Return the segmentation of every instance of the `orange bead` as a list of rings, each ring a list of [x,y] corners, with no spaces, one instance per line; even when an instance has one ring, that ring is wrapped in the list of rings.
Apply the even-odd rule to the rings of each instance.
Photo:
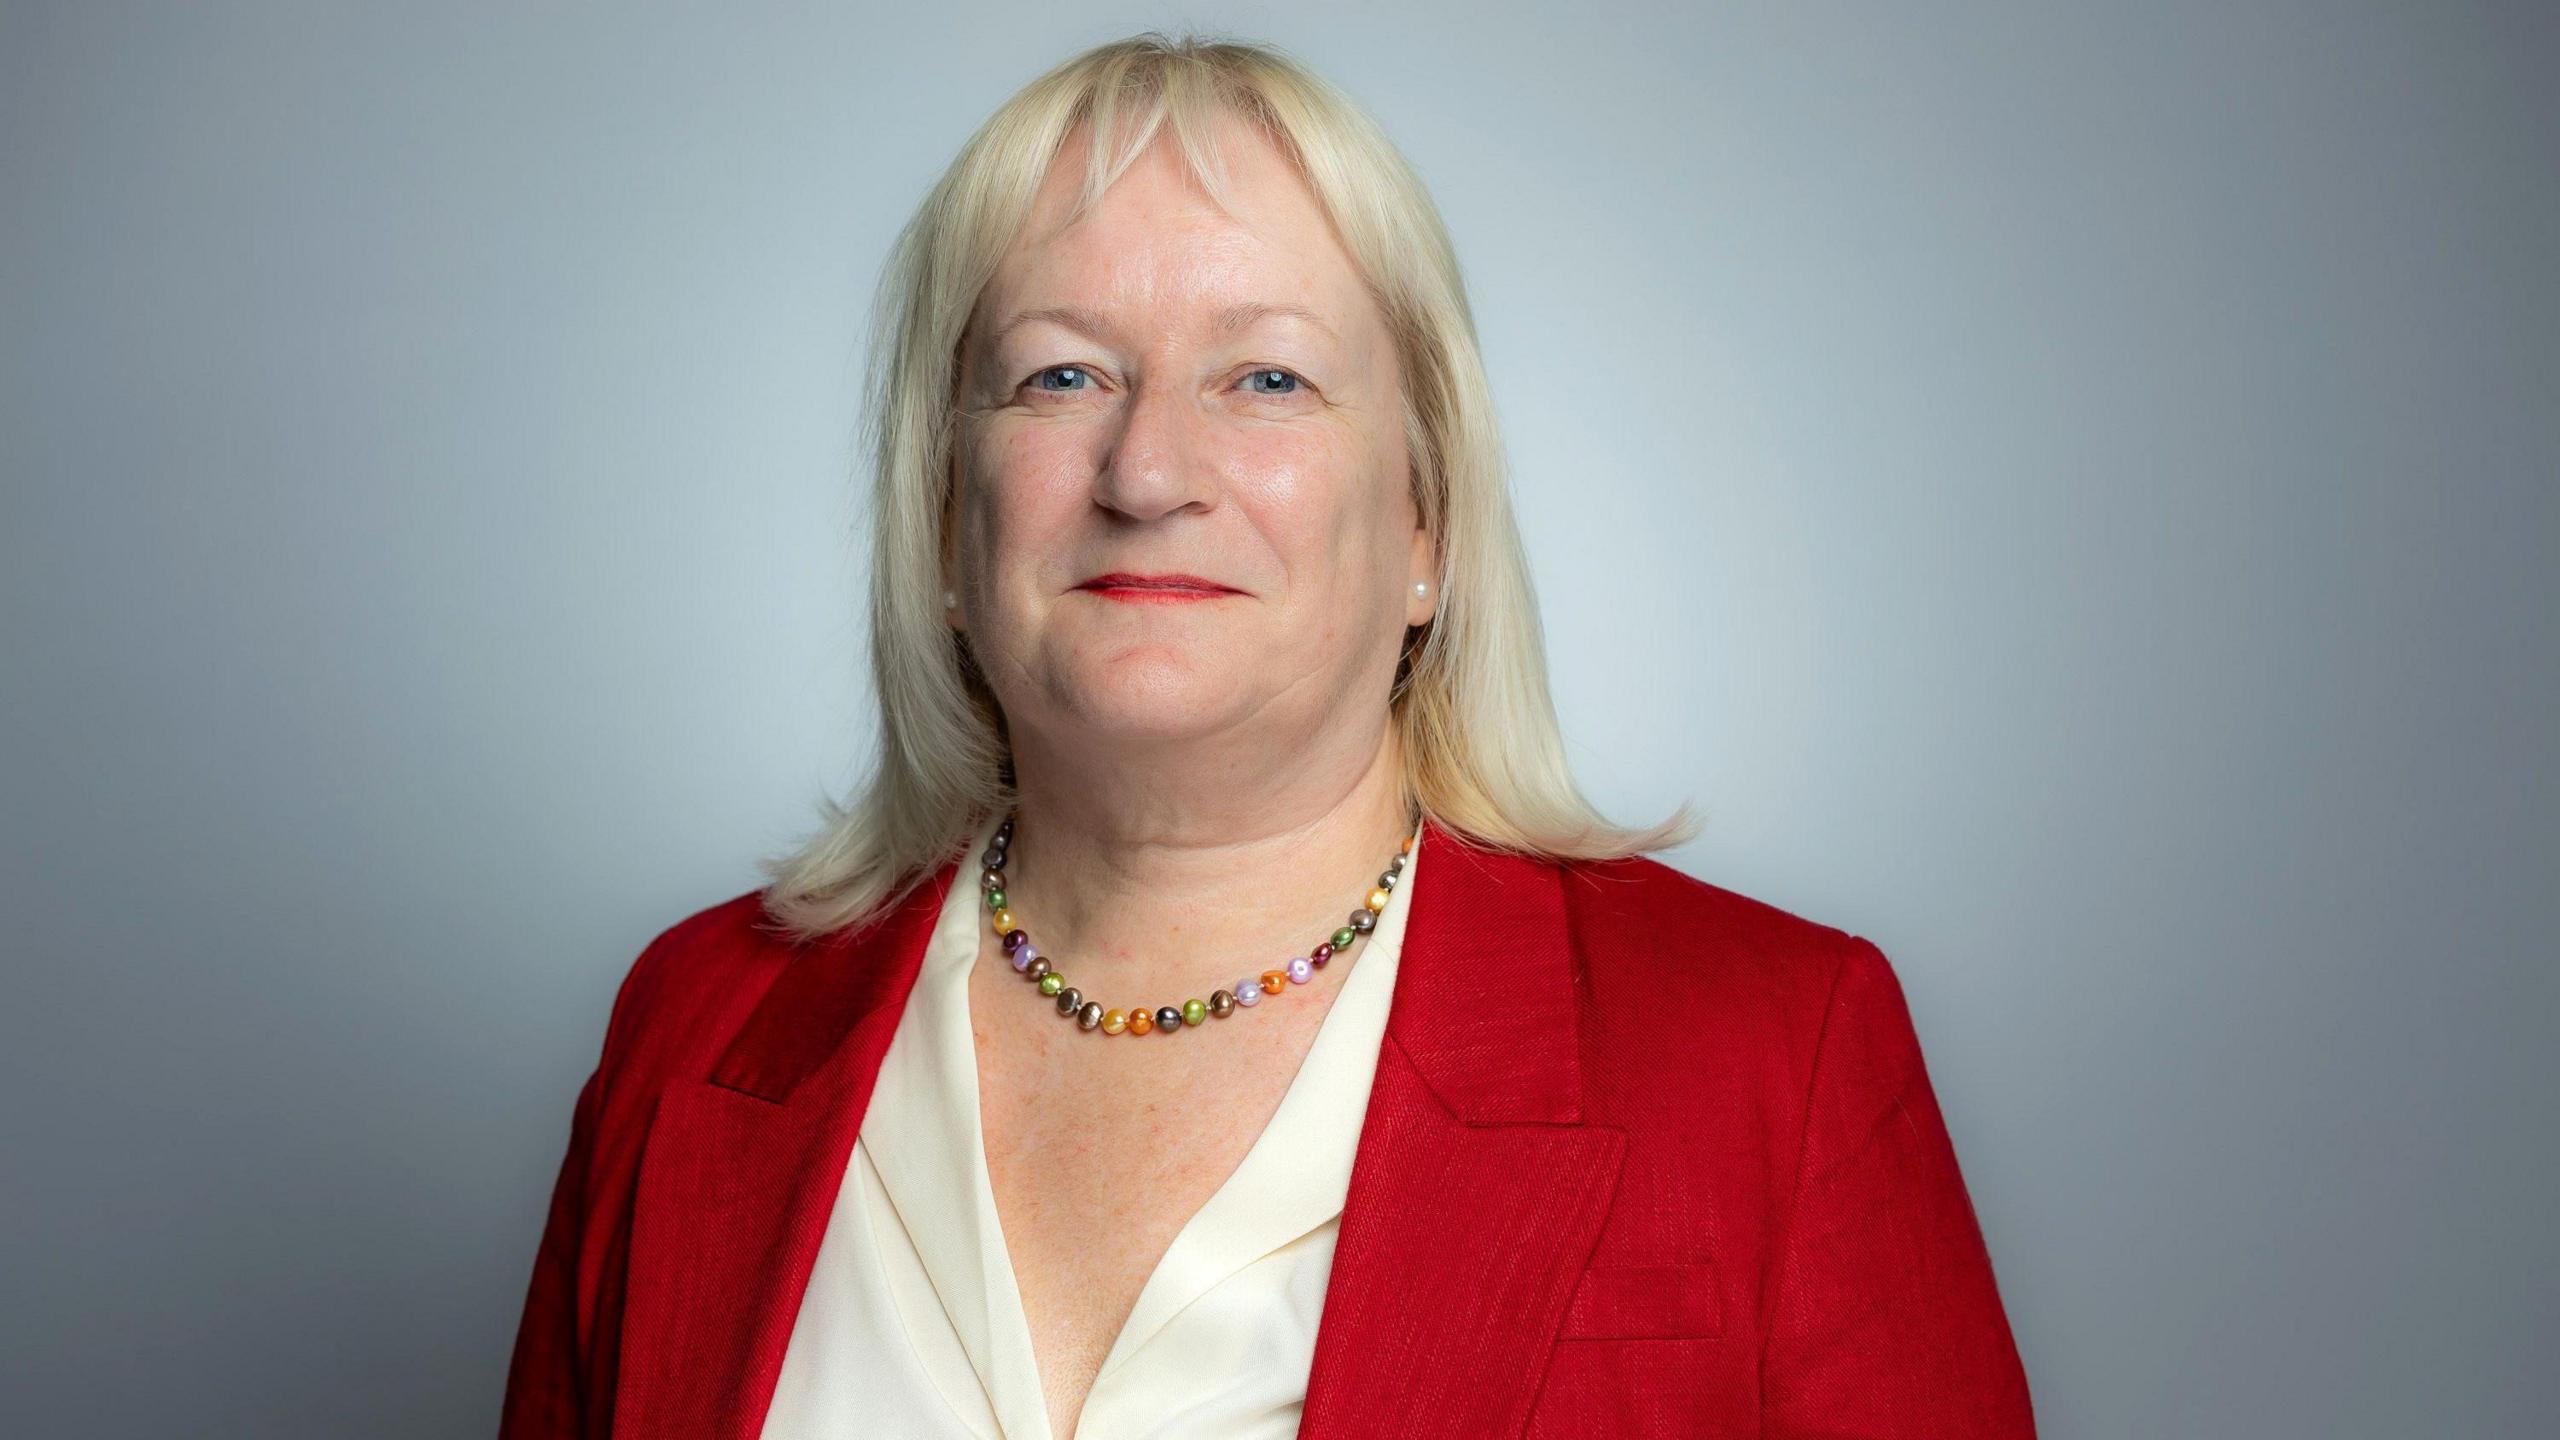
[[[1265,993],[1266,997],[1276,996],[1285,992],[1289,979],[1286,971],[1274,969],[1264,972],[1258,977]]]
[[[1150,1033],[1155,1027],[1152,1013],[1144,1009],[1130,1011],[1127,1022],[1128,1033],[1142,1035]]]
[[[1373,888],[1366,900],[1366,908],[1373,913],[1382,912],[1388,903],[1390,892],[1383,888]]]
[[[1106,1010],[1100,1025],[1106,1034],[1118,1035],[1128,1028],[1130,1021],[1129,1013],[1119,1009]]]
[[[1400,842],[1400,853],[1409,855],[1412,851],[1414,842],[1413,837],[1408,836]]]

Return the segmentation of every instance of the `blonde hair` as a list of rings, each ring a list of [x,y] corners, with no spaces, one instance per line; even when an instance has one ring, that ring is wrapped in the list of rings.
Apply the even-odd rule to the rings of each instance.
[[[1436,618],[1410,630],[1388,704],[1403,747],[1407,805],[1480,846],[1567,860],[1615,859],[1679,844],[1696,833],[1686,805],[1653,828],[1625,829],[1602,818],[1573,782],[1549,691],[1540,618],[1508,495],[1504,457],[1458,261],[1430,195],[1374,120],[1340,91],[1274,47],[1145,33],[1083,52],[1033,81],[1000,107],[966,143],[896,240],[876,303],[865,434],[874,454],[872,664],[879,711],[878,764],[853,804],[821,798],[822,826],[792,853],[764,861],[767,914],[804,939],[872,918],[952,859],[1016,799],[1001,710],[939,605],[959,349],[982,290],[1027,219],[1041,181],[1080,122],[1091,134],[1075,216],[1084,214],[1168,123],[1193,176],[1223,207],[1227,193],[1215,122],[1233,116],[1257,126],[1299,170],[1361,270],[1401,353],[1407,444],[1417,509],[1441,550]]]

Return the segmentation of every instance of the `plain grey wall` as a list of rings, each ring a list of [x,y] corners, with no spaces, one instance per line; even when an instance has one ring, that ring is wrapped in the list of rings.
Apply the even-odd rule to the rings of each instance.
[[[1710,825],[1677,866],[1880,942],[1908,989],[2051,1436],[2514,1436],[2543,1432],[2560,1329],[2555,941],[2560,925],[2560,282],[2560,32],[2546,6],[2308,4],[1520,7],[1406,3],[1277,7],[702,8],[11,5],[0,20],[0,748],[6,1001],[0,1003],[0,1428],[12,1434],[444,1436],[487,1433],[551,1176],[619,974],[656,929],[742,889],[867,757],[852,476],[862,311],[892,232],[979,117],[1074,48],[1156,24],[1225,26],[1291,47],[1373,106],[1435,187],[1470,270],[1544,601],[1560,706],[1589,787],[1630,820],[1696,796]]]

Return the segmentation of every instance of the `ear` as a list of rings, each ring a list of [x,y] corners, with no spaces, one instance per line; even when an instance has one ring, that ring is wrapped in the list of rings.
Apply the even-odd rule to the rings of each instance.
[[[1435,616],[1440,603],[1442,590],[1439,546],[1434,536],[1418,524],[1412,533],[1407,570],[1408,580],[1406,588],[1407,626],[1417,626],[1427,623]],[[1423,581],[1429,586],[1426,593],[1415,593],[1413,581]]]

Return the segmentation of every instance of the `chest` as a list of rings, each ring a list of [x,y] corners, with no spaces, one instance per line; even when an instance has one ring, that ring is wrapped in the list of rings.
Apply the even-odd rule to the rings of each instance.
[[[970,985],[981,1115],[991,1187],[1053,1418],[1053,1432],[1063,1436],[1158,1262],[1186,1224],[1232,1175],[1266,1128],[1309,1050],[1324,1014],[1313,994],[1287,1013],[1269,1005],[1175,1035],[1113,1036],[1081,1030],[997,960],[979,965]]]

